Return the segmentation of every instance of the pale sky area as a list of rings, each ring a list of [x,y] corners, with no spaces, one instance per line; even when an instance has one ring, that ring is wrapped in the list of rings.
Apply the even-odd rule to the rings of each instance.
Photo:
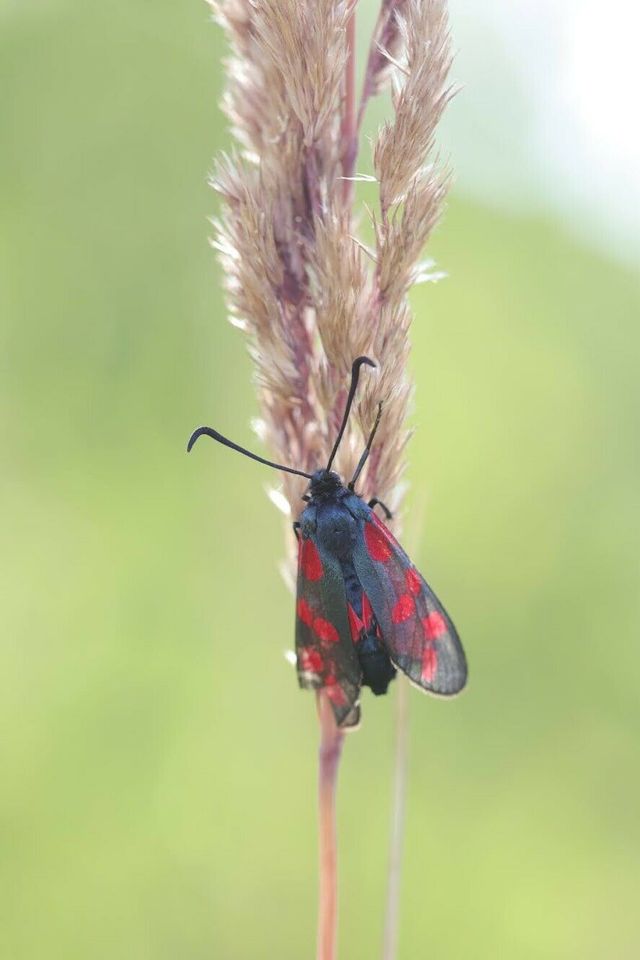
[[[450,0],[454,45],[458,52],[453,73],[464,88],[450,107],[440,139],[456,170],[458,191],[517,212],[549,212],[558,216],[569,231],[612,256],[637,263],[640,258],[640,137],[638,125],[640,6],[629,0],[522,0]]]

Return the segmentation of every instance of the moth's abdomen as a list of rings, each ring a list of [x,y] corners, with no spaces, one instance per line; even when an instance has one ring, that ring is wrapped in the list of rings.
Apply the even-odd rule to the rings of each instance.
[[[386,694],[389,684],[395,677],[396,671],[392,664],[388,655],[382,646],[378,635],[367,634],[356,646],[359,661],[362,669],[362,683],[370,688],[375,695]]]

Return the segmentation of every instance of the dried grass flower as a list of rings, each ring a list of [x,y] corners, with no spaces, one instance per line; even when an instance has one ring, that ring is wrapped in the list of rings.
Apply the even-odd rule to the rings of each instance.
[[[379,376],[364,384],[353,423],[349,427],[336,466],[343,475],[353,469],[380,400],[384,401],[384,416],[363,483],[364,492],[400,506],[411,387],[406,368],[412,315],[406,295],[420,273],[421,252],[441,214],[449,178],[434,156],[434,130],[452,91],[447,81],[451,53],[444,0],[383,0],[368,60],[359,110],[346,81],[353,58],[354,3],[335,0],[215,0],[210,5],[228,37],[227,84],[223,105],[239,148],[219,160],[210,181],[223,201],[214,241],[221,262],[231,320],[247,334],[261,410],[262,438],[276,458],[310,471],[326,460],[340,417],[351,363],[356,356],[367,353],[379,363]],[[353,173],[358,130],[367,100],[389,83],[392,89],[393,117],[381,128],[373,145],[373,162],[378,183],[379,211],[370,213],[376,245],[369,252],[358,238],[352,190],[343,188]],[[294,517],[300,512],[303,484],[296,478],[283,476],[283,488]]]

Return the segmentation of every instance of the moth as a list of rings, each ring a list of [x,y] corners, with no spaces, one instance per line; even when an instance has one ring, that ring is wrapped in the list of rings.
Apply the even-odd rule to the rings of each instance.
[[[300,687],[324,691],[331,703],[337,724],[345,729],[359,724],[361,687],[368,687],[376,695],[385,694],[398,668],[421,690],[440,696],[453,696],[464,687],[467,677],[466,659],[456,628],[443,606],[374,508],[379,508],[387,520],[393,519],[389,510],[377,497],[366,503],[354,488],[370,454],[382,413],[382,404],[353,476],[347,484],[331,468],[346,428],[363,364],[374,368],[376,364],[365,355],[353,361],[350,387],[341,424],[327,466],[311,474],[264,459],[229,440],[210,427],[198,427],[189,439],[188,452],[203,434],[265,465],[306,478],[310,483],[303,499],[306,505],[293,527],[298,541],[298,563],[296,613],[296,659]]]

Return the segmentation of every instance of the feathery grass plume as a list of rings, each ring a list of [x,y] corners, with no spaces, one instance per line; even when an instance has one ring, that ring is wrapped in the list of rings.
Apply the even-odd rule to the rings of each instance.
[[[357,128],[345,132],[345,77],[350,56],[348,26],[355,4],[337,0],[212,0],[211,7],[227,34],[231,49],[223,105],[241,150],[220,160],[210,182],[225,201],[214,241],[221,258],[231,319],[246,332],[254,364],[263,422],[261,436],[279,458],[310,471],[326,460],[338,425],[352,358],[366,352],[379,362],[379,377],[364,377],[357,412],[338,457],[337,469],[345,475],[354,467],[380,398],[384,401],[384,415],[363,482],[364,495],[376,495],[398,508],[407,432],[405,423],[411,392],[406,373],[411,315],[406,294],[420,272],[419,259],[424,245],[441,212],[448,179],[430,159],[435,128],[451,92],[446,83],[451,58],[444,0],[383,0],[369,56],[357,124],[369,98],[391,82],[394,117],[382,127],[374,144],[374,165],[379,184],[380,214],[372,214],[376,244],[371,256],[353,235],[352,196],[341,191],[341,177],[350,175],[353,162],[345,137],[356,140]],[[284,491],[295,516],[300,511],[301,480],[285,475]]]
[[[364,498],[377,496],[396,510],[400,504],[411,387],[406,370],[412,316],[407,297],[411,285],[426,276],[418,258],[441,213],[449,179],[433,155],[435,128],[452,93],[447,81],[451,57],[445,0],[383,0],[369,51],[360,103],[355,104],[355,0],[208,0],[231,46],[223,105],[238,145],[235,152],[220,159],[211,181],[223,201],[214,244],[220,254],[231,321],[247,334],[262,416],[260,435],[278,460],[310,472],[325,463],[340,423],[352,361],[364,353],[378,362],[378,376],[363,375],[356,408],[337,458],[336,469],[344,476],[353,472],[381,399],[385,408],[377,437],[360,484]],[[342,732],[333,727],[327,704],[321,704],[321,825],[321,857],[326,863],[318,956],[328,960],[335,951],[335,846],[333,796]],[[393,115],[378,133],[372,152],[379,193],[379,210],[371,214],[376,246],[369,252],[354,234],[353,183],[358,135],[368,100],[391,84]],[[300,511],[303,480],[284,474],[282,487],[295,517]]]

